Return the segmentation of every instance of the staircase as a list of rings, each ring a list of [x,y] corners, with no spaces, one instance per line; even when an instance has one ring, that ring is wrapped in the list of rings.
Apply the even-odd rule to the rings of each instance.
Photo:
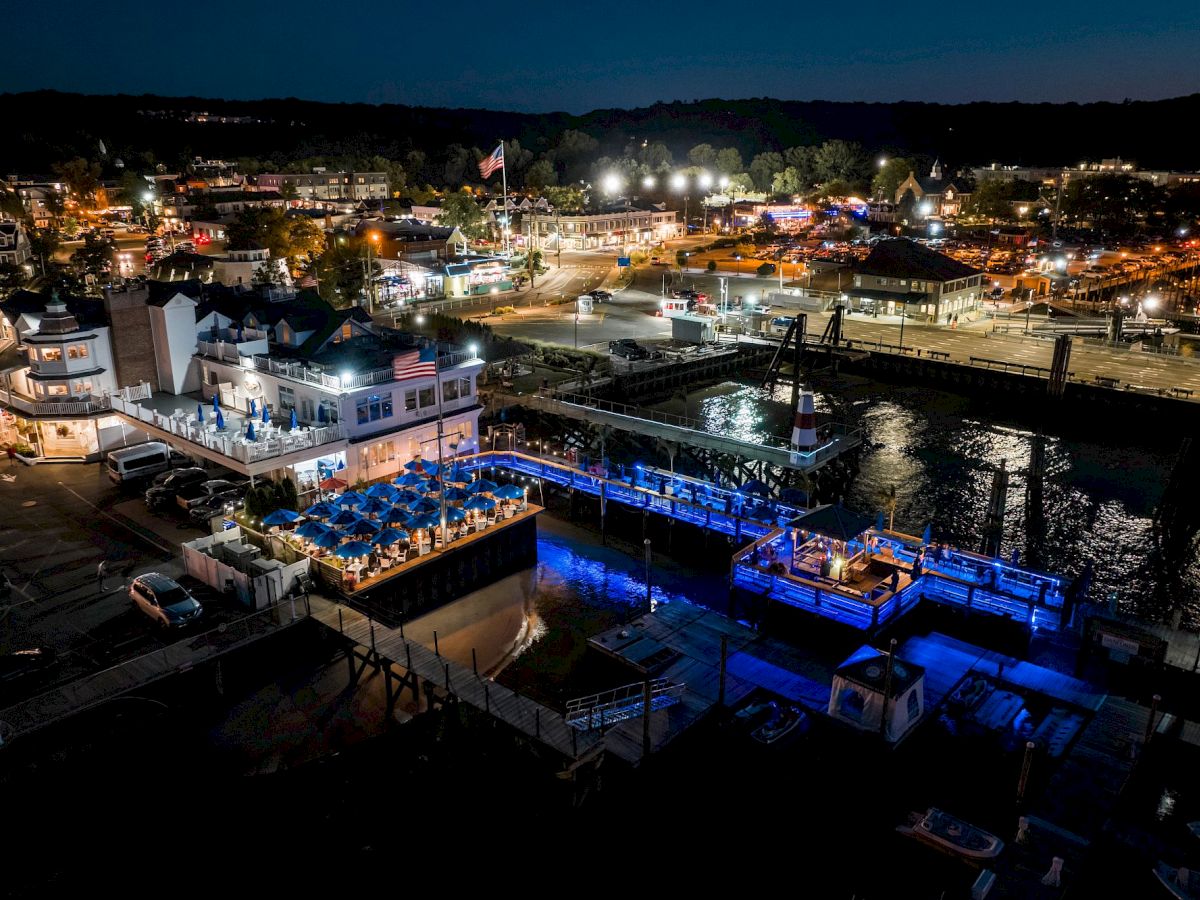
[[[643,715],[645,706],[645,682],[637,682],[567,702],[565,718],[568,725],[577,729],[588,731],[617,724]],[[663,677],[650,682],[650,712],[665,708],[680,702],[679,695],[684,687],[683,683],[672,683]]]

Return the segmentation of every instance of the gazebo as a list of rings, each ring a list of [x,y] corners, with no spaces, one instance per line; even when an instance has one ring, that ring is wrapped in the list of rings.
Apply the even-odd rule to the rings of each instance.
[[[898,742],[914,727],[925,711],[923,692],[925,670],[920,666],[897,658],[892,659],[889,673],[889,654],[865,646],[839,666],[834,675],[828,709],[828,715],[862,730],[881,734],[890,742]]]

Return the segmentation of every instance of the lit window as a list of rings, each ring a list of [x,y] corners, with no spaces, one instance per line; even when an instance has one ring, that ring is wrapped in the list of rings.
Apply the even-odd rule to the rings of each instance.
[[[391,393],[383,395],[372,395],[357,401],[356,405],[357,423],[361,425],[384,418],[390,418],[393,414],[393,407]]]
[[[409,390],[405,392],[405,411],[408,412],[416,411],[418,409],[417,400],[417,394],[416,390]]]
[[[44,361],[61,361],[63,357],[61,348],[43,348],[41,351],[41,359]]]
[[[343,340],[349,340],[352,335],[352,326],[349,320],[348,320],[343,323],[341,331],[341,336]]]

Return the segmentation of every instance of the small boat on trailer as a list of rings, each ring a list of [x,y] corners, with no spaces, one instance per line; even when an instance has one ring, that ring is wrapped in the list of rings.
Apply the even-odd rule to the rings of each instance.
[[[931,807],[924,813],[913,813],[907,824],[898,826],[897,830],[949,853],[973,860],[986,860],[994,858],[1003,850],[1004,842],[996,836],[939,809]]]
[[[1154,873],[1155,877],[1170,894],[1182,900],[1200,900],[1200,875],[1193,874],[1186,868],[1175,868],[1161,861],[1155,866]]]

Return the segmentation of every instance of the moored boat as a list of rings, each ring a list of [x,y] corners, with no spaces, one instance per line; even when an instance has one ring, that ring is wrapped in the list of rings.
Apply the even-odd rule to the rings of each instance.
[[[1004,846],[1004,842],[996,836],[939,809],[931,807],[924,813],[913,813],[909,824],[900,826],[897,830],[951,853],[971,859],[990,859],[998,856]]]
[[[796,706],[782,706],[777,708],[771,718],[752,732],[753,739],[760,743],[770,745],[781,741],[786,737],[790,735],[797,737],[807,732],[810,723],[807,714]]]
[[[1194,875],[1186,868],[1175,868],[1161,861],[1154,868],[1154,875],[1167,891],[1181,900],[1200,900],[1200,876]]]

